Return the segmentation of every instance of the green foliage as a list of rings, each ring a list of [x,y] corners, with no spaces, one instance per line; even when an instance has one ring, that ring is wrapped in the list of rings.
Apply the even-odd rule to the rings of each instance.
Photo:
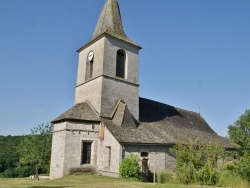
[[[24,139],[23,139],[18,147],[19,158],[19,162],[17,164],[17,168],[22,169],[20,168],[27,167],[32,167],[34,172],[35,169],[36,171],[36,175],[40,169],[40,172],[45,173],[49,171],[49,167],[51,148],[52,139],[51,130],[51,126],[50,124],[44,125],[46,124],[42,124],[31,130],[31,134],[24,137]],[[30,168],[27,168],[28,171],[30,171]],[[24,174],[28,172],[23,172]]]
[[[164,171],[157,173],[157,174],[156,178],[157,176],[157,182],[161,183],[162,184],[169,182],[172,180],[172,174],[166,171]]]
[[[19,156],[17,151],[16,148],[22,140],[25,137],[23,136],[12,136],[8,135],[10,136],[0,136],[0,170],[1,176],[7,177],[11,177],[15,176],[16,173],[14,171],[15,165],[18,161],[19,160]]]
[[[5,170],[3,174],[4,174],[4,178],[5,177],[11,178],[16,177],[15,168],[9,168]]]
[[[196,169],[194,167],[193,163],[189,161],[190,162],[184,163],[178,167],[176,173],[177,177],[181,183],[188,184],[189,184],[195,181],[196,173]]]
[[[232,173],[237,174],[250,183],[250,154],[249,156],[248,152],[245,152],[240,158],[240,160],[237,160],[235,161],[231,164],[227,165],[226,169],[232,172]]]
[[[197,181],[205,185],[215,185],[218,181],[219,175],[215,169],[217,165],[217,160],[224,155],[224,149],[215,143],[210,143],[208,144],[202,143],[198,140],[187,144],[183,144],[179,143],[170,150],[176,155],[177,162],[175,171],[178,179],[182,183],[189,184]]]
[[[229,131],[228,132],[231,139],[242,147],[242,151],[240,154],[240,160],[234,162],[230,169],[233,173],[239,174],[242,178],[248,180],[246,181],[250,182],[250,110],[246,110],[244,114],[240,116],[238,120],[232,125],[228,126]]]
[[[40,171],[44,173],[48,172],[49,168],[50,155],[51,145],[51,135],[50,131],[51,127],[49,124],[45,125],[43,124],[31,130],[31,134],[23,136],[0,136],[0,171],[1,177],[9,177],[7,178],[16,177],[25,177],[35,173],[36,165],[40,170]],[[37,162],[37,165],[33,164]]]
[[[248,188],[250,187],[250,183],[245,180],[238,174],[231,171],[230,171],[225,170],[221,172],[220,175],[219,181],[217,185],[221,187],[237,187]]]
[[[31,174],[35,174],[34,167],[32,166],[28,166],[28,165],[26,166],[17,166],[15,169],[15,177],[27,177],[31,175]]]
[[[133,155],[133,154],[128,156],[123,159],[119,169],[119,172],[123,178],[135,178],[139,179],[140,175],[140,168],[138,163],[138,159],[139,160],[137,155]]]
[[[250,150],[250,110],[246,110],[244,114],[240,116],[238,120],[232,125],[231,125],[228,127],[229,131],[228,131],[230,139],[234,140],[233,141],[241,146],[243,150]]]
[[[250,156],[248,152],[245,152],[241,158],[240,157],[240,161],[237,161],[235,167],[236,165],[236,168],[239,173],[242,177],[250,182]]]
[[[200,184],[205,185],[216,185],[216,184],[219,180],[219,174],[210,164],[206,164],[204,167],[199,170],[197,174],[197,178],[200,183]]]

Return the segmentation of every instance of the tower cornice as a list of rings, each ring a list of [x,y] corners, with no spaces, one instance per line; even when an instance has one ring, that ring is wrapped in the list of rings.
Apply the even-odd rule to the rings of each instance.
[[[135,47],[139,49],[139,50],[143,48],[142,47],[134,43],[128,42],[130,41],[125,40],[122,38],[121,37],[112,35],[107,32],[105,32],[103,33],[97,37],[86,44],[77,50],[77,52],[81,52],[81,51],[94,43],[103,37],[110,37],[121,40],[122,41]]]
[[[80,84],[75,87],[76,88],[81,86],[87,83],[97,79],[99,78],[103,78],[111,80],[116,80],[114,81],[125,83],[129,85],[136,86],[134,87],[138,87],[141,86],[137,83],[134,83],[121,78],[111,76],[105,75],[102,75],[98,76],[86,81],[85,82]]]

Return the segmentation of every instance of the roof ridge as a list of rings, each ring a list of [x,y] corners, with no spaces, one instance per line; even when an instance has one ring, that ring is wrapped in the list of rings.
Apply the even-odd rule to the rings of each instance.
[[[96,114],[96,112],[92,107],[90,104],[85,101],[85,102],[73,104],[75,105],[73,106],[59,116],[55,119],[52,121],[50,122],[55,123],[66,121],[68,120],[81,121],[100,121],[100,117]]]
[[[96,110],[91,104],[88,100],[84,101],[86,102],[96,115],[98,118],[100,116]]]
[[[115,107],[111,113],[109,117],[111,119],[113,119],[117,111],[120,104],[121,103],[122,103],[126,105],[124,101],[121,99],[117,102],[117,103]]]
[[[157,103],[163,105],[164,105],[175,108],[175,109],[183,111],[188,112],[201,116],[200,113],[189,110],[188,110],[181,108],[168,104],[164,103],[165,102],[161,102],[154,100],[150,99],[141,97],[138,98],[144,100],[145,100]]]

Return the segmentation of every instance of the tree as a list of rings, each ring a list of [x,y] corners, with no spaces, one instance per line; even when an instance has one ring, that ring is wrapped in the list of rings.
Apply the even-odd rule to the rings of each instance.
[[[216,143],[210,142],[212,143],[204,143],[198,140],[187,144],[179,143],[172,148],[171,147],[171,151],[176,155],[176,160],[177,160],[175,172],[180,182],[187,184],[198,181],[202,184],[207,185],[215,185],[218,181],[219,175],[216,169],[217,165],[217,160],[223,156],[225,152],[223,148]]]
[[[231,125],[228,127],[229,131],[228,131],[230,139],[232,139],[235,143],[239,144],[242,148],[242,150],[240,160],[234,162],[234,165],[231,167],[233,171],[239,174],[245,179],[247,179],[250,183],[250,110],[246,110],[244,114],[240,116],[238,120],[232,125]]]
[[[244,114],[240,116],[238,120],[232,125],[231,125],[227,128],[229,129],[228,131],[230,139],[234,140],[233,141],[241,146],[244,152],[249,151],[250,149],[250,110],[246,110]]]
[[[51,130],[51,125],[49,124],[41,124],[31,130],[31,134],[24,137],[24,139],[23,139],[18,147],[19,157],[19,161],[17,165],[17,168],[31,166],[35,169],[37,179],[38,177],[38,171],[45,172],[45,173],[49,171],[49,167],[51,150],[52,139]]]
[[[17,147],[20,143],[23,140],[24,136],[12,136],[8,135],[10,136],[0,136],[0,176],[8,177],[12,177],[17,175],[15,172],[16,163],[19,161],[19,155],[17,151],[16,150]]]

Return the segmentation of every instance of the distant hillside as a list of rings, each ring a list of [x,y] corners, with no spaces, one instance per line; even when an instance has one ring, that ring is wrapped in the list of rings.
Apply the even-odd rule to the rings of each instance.
[[[10,171],[15,168],[15,164],[18,162],[19,158],[17,151],[16,153],[16,148],[24,137],[25,136],[0,136],[0,176],[3,176],[4,174],[7,170]]]

